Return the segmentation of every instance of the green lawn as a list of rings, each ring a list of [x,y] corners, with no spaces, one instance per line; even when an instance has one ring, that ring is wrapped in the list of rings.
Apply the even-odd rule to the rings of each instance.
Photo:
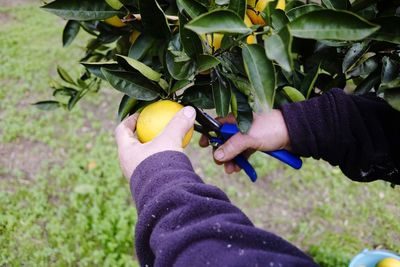
[[[77,61],[83,53],[81,48],[87,36],[81,32],[76,43],[67,49],[61,48],[61,37],[63,21],[38,9],[38,4],[32,1],[18,6],[1,5],[0,10],[0,146],[0,266],[137,266],[134,256],[134,225],[136,221],[136,212],[130,196],[128,185],[120,173],[113,136],[113,130],[116,124],[115,116],[120,96],[105,84],[100,94],[89,96],[71,112],[60,110],[53,112],[45,112],[34,109],[30,104],[36,101],[51,98],[51,93],[48,84],[56,76],[55,69],[58,64],[79,73]],[[236,205],[244,210],[257,226],[279,234],[309,253],[323,266],[346,266],[351,257],[365,248],[382,248],[400,251],[400,188],[392,189],[387,183],[381,182],[362,184],[352,182],[343,176],[338,169],[314,160],[306,160],[303,169],[297,172],[286,168],[281,164],[260,154],[253,161],[261,178],[253,185],[244,174],[229,176],[223,174],[221,168],[214,165],[208,149],[199,149],[196,143],[197,135],[187,152],[199,174],[209,183],[219,186],[228,194]]]

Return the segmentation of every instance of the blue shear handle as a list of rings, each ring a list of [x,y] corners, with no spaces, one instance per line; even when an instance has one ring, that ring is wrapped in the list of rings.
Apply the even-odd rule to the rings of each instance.
[[[257,179],[257,174],[255,170],[252,166],[244,156],[240,154],[234,158],[234,162],[243,170],[244,170],[247,175],[248,175],[252,182],[255,182]],[[211,144],[212,143],[215,143],[220,145],[224,144],[225,140],[221,140],[220,138],[216,138],[214,137],[210,139]]]
[[[255,182],[257,179],[257,174],[255,170],[252,166],[243,155],[240,154],[234,158],[234,161],[240,168],[244,170],[247,175],[248,175],[252,182]]]
[[[264,151],[263,152],[285,163],[295,169],[300,169],[302,166],[302,160],[298,157],[287,151],[282,149],[283,150],[278,150],[270,152]]]
[[[263,152],[281,161],[294,168],[295,169],[300,169],[302,165],[302,160],[298,157],[294,155],[286,150],[276,150],[278,151],[267,152],[267,151]],[[223,138],[227,140],[228,139],[238,132],[239,132],[237,125],[233,124],[224,124],[221,128],[221,133]]]

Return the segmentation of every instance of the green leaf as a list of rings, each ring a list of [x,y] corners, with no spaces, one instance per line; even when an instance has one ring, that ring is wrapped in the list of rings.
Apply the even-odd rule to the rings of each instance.
[[[139,100],[145,100],[147,101],[155,99],[159,96],[159,87],[141,75],[137,73],[132,73],[124,71],[119,71],[109,70],[102,68],[101,70],[109,83],[116,89],[128,95],[129,96]]]
[[[92,74],[101,79],[106,80],[106,78],[103,74],[101,70],[101,68],[104,68],[114,70],[121,70],[121,69],[117,63],[118,62],[82,62],[81,64]]]
[[[369,47],[369,42],[365,41],[364,42],[358,43],[353,44],[347,51],[343,60],[342,66],[343,72],[347,72],[360,58],[368,49]]]
[[[216,33],[230,33],[247,34],[251,32],[251,29],[247,28],[244,22],[237,14],[230,10],[217,9],[204,14],[194,19],[185,26],[187,28],[195,32],[200,35],[203,34],[218,32]]]
[[[63,46],[66,47],[71,44],[79,32],[80,28],[80,26],[79,22],[73,20],[69,20],[66,25],[63,31]]]
[[[375,33],[371,36],[371,39],[389,42],[392,43],[400,44],[400,17],[396,16],[391,16],[393,17],[382,17],[374,19],[372,22],[377,24],[381,26],[381,28]]]
[[[300,90],[306,97],[306,99],[309,99],[315,87],[315,84],[318,78],[320,71],[320,66],[317,66],[307,73],[302,82]]]
[[[215,107],[214,103],[212,90],[211,86],[203,86],[195,85],[185,90],[182,96],[182,103],[186,104],[190,104],[194,105],[199,108],[206,109],[212,109]]]
[[[160,38],[169,38],[171,34],[171,31],[167,20],[165,15],[163,11],[159,5],[156,0],[139,0],[139,6],[142,22],[144,28],[144,32],[145,32],[155,37]]]
[[[215,67],[220,64],[220,61],[215,57],[210,55],[202,54],[203,55],[199,55],[197,64],[198,66],[198,72],[202,72],[210,69]]]
[[[57,71],[61,79],[62,79],[66,82],[74,85],[76,84],[74,80],[71,77],[66,70],[64,70],[61,66],[57,66]]]
[[[123,4],[118,0],[105,0],[113,9],[118,10],[122,8],[123,6]]]
[[[305,98],[303,94],[299,91],[293,87],[289,86],[286,86],[282,88],[282,90],[289,101],[293,102],[297,102],[305,100]]]
[[[157,42],[156,38],[148,34],[144,33],[142,33],[138,38],[132,45],[130,48],[128,55],[131,58],[138,60],[142,60],[151,49]]]
[[[290,21],[292,21],[297,18],[303,15],[311,12],[314,11],[323,9],[324,8],[319,5],[313,4],[305,4],[307,5],[302,5],[294,8],[288,11],[286,14]]]
[[[391,82],[382,82],[379,86],[378,94],[379,93],[385,92],[389,90],[396,89],[400,88],[400,76],[395,79],[390,81]]]
[[[192,19],[197,17],[201,15],[202,14],[207,12],[207,8],[202,5],[196,1],[194,0],[176,0],[176,3],[178,7],[180,13],[183,13],[184,10]]]
[[[228,115],[229,111],[229,106],[231,99],[231,92],[227,84],[223,79],[219,77],[215,77],[216,81],[212,84],[212,90],[213,96],[216,112],[218,116],[225,117]],[[211,72],[214,73],[216,72]]]
[[[289,20],[286,15],[284,11],[279,9],[276,9],[272,12],[271,17],[271,24],[273,28],[277,31],[279,31],[285,27],[289,22]]]
[[[162,74],[155,71],[151,68],[143,63],[137,60],[127,57],[120,55],[116,55],[117,57],[118,62],[124,61],[122,62],[124,62],[134,69],[138,71],[145,77],[150,80],[155,82],[159,82],[161,78]]]
[[[63,88],[59,88],[53,91],[53,96],[55,97],[59,95],[66,96],[73,96],[77,94],[79,92],[76,89],[67,87],[61,87]]]
[[[230,0],[215,0],[215,3],[220,6],[223,6],[229,4]]]
[[[267,57],[271,60],[275,60],[285,71],[290,72],[293,70],[293,60],[291,52],[292,44],[292,37],[287,27],[284,27],[278,34],[274,34],[268,37],[264,41],[265,49]]]
[[[230,0],[229,3],[228,9],[229,9],[236,13],[240,18],[244,19],[244,18],[246,11],[247,6],[246,2],[248,1],[240,0]]]
[[[171,94],[177,91],[181,90],[185,90],[190,87],[194,85],[194,82],[190,80],[182,80],[178,81],[174,84],[169,93]]]
[[[83,96],[82,91],[80,91],[75,95],[71,96],[68,102],[67,107],[69,111],[73,109],[73,108]]]
[[[386,90],[384,94],[384,98],[391,106],[399,111],[400,111],[400,88],[395,88],[397,89]]]
[[[380,71],[376,70],[375,71],[371,73],[359,84],[357,86],[354,91],[354,94],[358,95],[362,95],[367,93],[372,89],[379,89],[377,88],[381,81],[381,78]]]
[[[246,72],[252,86],[252,90],[254,95],[259,106],[257,108],[263,111],[269,111],[273,107],[276,83],[276,76],[274,67],[271,61],[267,58],[263,48],[258,45],[255,44],[251,45],[245,45],[242,50],[243,59]]]
[[[368,7],[369,6],[374,5],[376,2],[376,0],[357,0],[353,1],[351,9],[354,12],[359,11]]]
[[[266,25],[271,25],[272,23],[271,19],[272,15],[276,10],[277,0],[271,0],[273,1],[268,1],[267,4],[264,9],[261,13],[262,18],[263,18],[266,23]]]
[[[377,69],[378,66],[377,57],[374,53],[367,53],[359,60],[355,67],[351,69],[348,74],[349,76],[354,77],[363,76],[363,77],[368,75]]]
[[[322,0],[322,2],[327,8],[334,9],[338,9],[347,10],[351,5],[349,1],[347,0]]]
[[[242,53],[241,49],[238,47],[234,49],[232,49],[221,54],[218,58],[221,62],[222,68],[223,66],[224,71],[232,73],[241,74],[244,76],[246,75],[243,62]]]
[[[170,87],[168,82],[166,80],[162,79],[161,78],[158,82],[159,86],[166,92],[168,93],[168,91],[169,87]]]
[[[169,43],[168,50],[166,54],[166,62],[167,68],[170,74],[173,78],[177,80],[182,80],[189,79],[194,75],[196,70],[196,66],[195,62],[188,57],[182,50],[182,43],[180,42],[180,38],[179,34],[176,34]]]
[[[327,10],[321,10],[313,11],[297,18],[290,23],[289,26],[292,35],[301,38],[307,38],[320,40],[324,39],[345,40],[360,40],[369,36],[378,30],[379,26],[371,23],[352,13],[345,11],[330,10],[326,9]]]
[[[251,86],[250,82],[246,79],[241,77],[240,76],[227,73],[223,73],[224,77],[226,77],[234,86],[239,91],[246,96],[249,96],[251,93]]]
[[[247,133],[251,127],[253,120],[253,111],[251,107],[248,102],[247,97],[236,89],[236,88],[232,87],[232,91],[233,91],[232,95],[236,101],[236,106],[237,112],[236,116],[235,116],[238,123],[238,127],[242,133]]]
[[[396,78],[400,78],[400,62],[390,58],[391,57],[385,56],[382,59],[383,66],[382,67],[381,77],[382,83],[388,83],[396,79]]]
[[[49,101],[40,101],[33,104],[33,105],[39,109],[44,110],[54,110],[60,107],[62,105],[57,101],[47,100]]]
[[[296,0],[290,0],[292,1],[287,1],[286,4],[285,10],[287,11],[291,11],[291,10],[300,6],[306,5],[304,1]]]
[[[137,99],[127,96],[129,95],[124,95],[122,99],[121,100],[118,110],[118,120],[121,121],[130,113],[132,109],[137,103],[138,102]]]
[[[182,43],[183,49],[188,56],[192,58],[196,58],[197,56],[198,55],[203,53],[203,49],[202,42],[197,34],[185,28],[185,26],[188,22],[188,21],[183,15],[179,14],[180,30],[179,32],[181,41]]]
[[[85,21],[94,20],[100,20],[112,17],[117,15],[125,15],[122,11],[115,10],[108,5],[105,1],[91,0],[56,0],[52,2],[41,7],[45,10],[63,18],[69,20]]]

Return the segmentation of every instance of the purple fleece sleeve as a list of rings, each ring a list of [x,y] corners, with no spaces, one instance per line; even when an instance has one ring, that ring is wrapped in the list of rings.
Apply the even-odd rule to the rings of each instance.
[[[135,231],[136,237],[136,250],[141,266],[271,266],[281,266],[312,267],[317,266],[310,258],[294,246],[276,235],[256,228],[246,216],[239,209],[232,205],[226,195],[216,187],[205,184],[195,173],[188,158],[182,152],[166,151],[150,156],[137,167],[131,178],[131,188],[138,212],[138,220]]]
[[[378,179],[386,180],[394,184],[400,184],[400,112],[394,109],[382,99],[372,95],[362,96],[347,95],[340,89],[334,89],[321,96],[306,101],[288,104],[281,107],[282,112],[288,129],[292,148],[295,153],[301,156],[323,159],[334,165],[339,165],[345,175],[354,180],[366,182]]]

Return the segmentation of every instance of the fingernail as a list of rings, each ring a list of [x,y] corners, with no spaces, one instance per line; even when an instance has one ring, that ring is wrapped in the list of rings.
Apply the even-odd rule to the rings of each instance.
[[[192,118],[195,114],[195,112],[194,108],[190,107],[185,107],[183,111],[184,115],[188,118]]]
[[[218,160],[222,160],[224,158],[224,154],[223,150],[218,150],[214,153],[214,157]]]

